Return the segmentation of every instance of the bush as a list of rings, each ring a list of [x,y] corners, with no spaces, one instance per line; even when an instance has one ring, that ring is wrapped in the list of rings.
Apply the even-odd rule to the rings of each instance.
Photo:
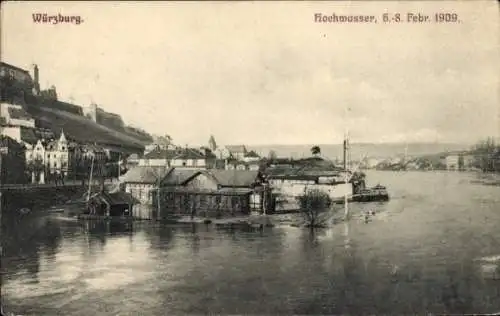
[[[307,192],[303,195],[297,198],[300,206],[301,213],[303,214],[305,221],[305,225],[312,228],[317,227],[324,227],[327,220],[328,220],[328,216],[323,216],[329,212],[332,201],[329,195],[325,192],[315,189],[314,189]]]

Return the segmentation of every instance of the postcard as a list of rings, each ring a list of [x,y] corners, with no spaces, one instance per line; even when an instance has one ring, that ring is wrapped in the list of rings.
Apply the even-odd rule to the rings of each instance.
[[[345,315],[492,314],[500,312],[499,288],[500,272],[500,188],[499,9],[497,1],[96,1],[5,1],[1,7],[0,121],[1,315]]]

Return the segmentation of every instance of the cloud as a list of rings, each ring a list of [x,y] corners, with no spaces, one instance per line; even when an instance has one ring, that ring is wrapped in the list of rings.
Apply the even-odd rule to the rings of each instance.
[[[71,96],[83,106],[95,100],[107,110],[122,114],[125,120],[160,134],[168,133],[181,142],[205,143],[211,133],[222,143],[317,143],[340,142],[346,126],[354,139],[365,141],[405,139],[438,139],[442,141],[470,141],[498,132],[498,19],[496,5],[449,4],[465,20],[459,25],[348,25],[314,24],[311,19],[314,13],[334,10],[338,13],[357,12],[380,15],[380,7],[368,3],[342,4],[332,7],[323,4],[281,3],[216,3],[190,3],[116,6],[106,3],[64,6],[64,12],[78,12],[87,18],[81,26],[52,26],[34,25],[30,20],[16,17],[29,17],[33,10],[63,10],[61,6],[10,4],[3,9],[2,47],[4,60],[23,67],[35,61],[40,66],[42,82],[56,85],[61,96],[67,99]],[[387,10],[410,10],[415,4],[389,3]],[[418,5],[419,9],[430,13],[441,5],[427,3]]]

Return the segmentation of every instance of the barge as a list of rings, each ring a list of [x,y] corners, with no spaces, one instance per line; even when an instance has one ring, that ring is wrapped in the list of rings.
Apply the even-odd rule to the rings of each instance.
[[[357,194],[354,194],[351,198],[353,202],[382,202],[389,201],[389,195],[387,190],[385,186],[377,185],[377,186],[370,188],[360,190]]]

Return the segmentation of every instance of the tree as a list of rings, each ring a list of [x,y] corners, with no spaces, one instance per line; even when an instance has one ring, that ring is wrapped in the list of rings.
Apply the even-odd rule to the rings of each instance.
[[[27,163],[26,168],[26,169],[29,173],[32,180],[37,177],[38,177],[41,172],[44,171],[45,168],[41,159],[37,158],[33,159],[35,160],[31,160]]]
[[[311,150],[312,155],[319,155],[321,154],[321,150],[319,146],[316,145],[312,147]]]
[[[277,159],[277,155],[276,151],[271,149],[269,152],[268,157],[269,160],[273,161]]]
[[[171,136],[167,134],[166,134],[162,136],[158,136],[156,139],[156,143],[161,147],[167,147],[172,144],[172,140],[173,140]]]
[[[305,226],[311,228],[320,227],[324,227],[326,222],[329,218],[328,216],[330,207],[332,203],[332,201],[330,197],[327,193],[317,189],[313,189],[306,192],[302,195],[297,198],[300,206],[300,210],[304,218],[305,222]]]
[[[472,151],[475,157],[474,166],[480,169],[484,172],[495,171],[495,161],[494,157],[496,152],[500,150],[500,146],[495,144],[495,140],[491,137],[490,137],[485,140],[481,141],[473,147]]]

